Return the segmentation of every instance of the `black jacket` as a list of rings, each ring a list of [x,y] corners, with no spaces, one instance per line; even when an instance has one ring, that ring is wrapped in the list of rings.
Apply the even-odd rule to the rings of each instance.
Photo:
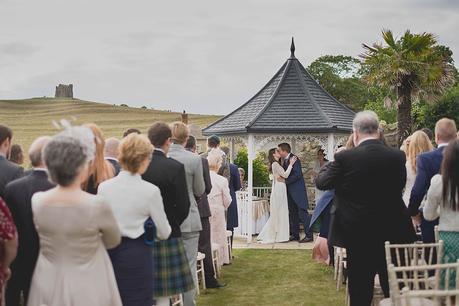
[[[190,206],[190,201],[188,193],[184,165],[175,160],[170,158],[167,158],[163,152],[156,150],[153,153],[151,162],[147,170],[142,176],[143,179],[155,185],[160,189],[163,200],[165,212],[172,230],[171,237],[181,237],[180,225],[187,218]]]
[[[367,140],[354,149],[338,153],[335,157],[335,161],[328,164],[320,171],[316,180],[316,186],[321,190],[335,189],[335,193],[338,199],[334,222],[339,224],[339,228],[343,231],[344,243],[365,243],[366,238],[382,242],[387,241],[394,243],[408,243],[417,239],[406,207],[402,199],[402,194],[406,181],[405,155],[402,151],[388,147],[378,140]]]
[[[46,172],[41,170],[34,170],[31,174],[9,183],[5,189],[5,200],[12,214],[12,216],[17,228],[19,240],[19,244],[17,256],[12,265],[13,276],[10,282],[14,282],[19,277],[24,277],[26,281],[30,282],[38,255],[39,249],[39,239],[34,224],[31,203],[32,196],[37,192],[49,190],[55,186],[48,180],[48,176]]]
[[[205,192],[201,197],[197,199],[197,203],[199,212],[201,218],[207,218],[211,216],[211,213],[207,195],[209,194],[212,188],[212,187],[209,168],[208,162],[206,158],[202,158],[203,172],[204,176],[205,188]]]
[[[6,185],[10,182],[23,176],[23,168],[7,160],[4,156],[0,155],[0,197],[4,199],[4,193]]]

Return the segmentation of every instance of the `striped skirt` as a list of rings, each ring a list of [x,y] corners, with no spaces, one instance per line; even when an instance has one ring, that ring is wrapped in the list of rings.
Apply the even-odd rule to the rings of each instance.
[[[186,255],[183,243],[181,238],[170,238],[167,240],[155,241],[152,248],[153,261],[155,274],[154,278],[154,297],[166,297],[171,296],[189,291],[195,287]]]
[[[444,248],[443,263],[456,263],[459,258],[459,232],[445,231],[439,231],[439,236],[440,240],[443,240],[444,244]],[[449,276],[450,281],[449,282],[449,288],[454,290],[455,286],[455,282],[456,276],[454,271]],[[443,279],[442,284],[444,285],[444,280]],[[442,278],[445,279],[443,274]]]

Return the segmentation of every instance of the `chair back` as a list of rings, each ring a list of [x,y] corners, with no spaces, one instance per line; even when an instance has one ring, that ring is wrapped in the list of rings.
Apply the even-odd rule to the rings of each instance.
[[[432,305],[437,306],[456,306],[459,299],[459,289],[451,290],[410,290],[407,288],[402,289],[401,301],[401,305],[406,306]],[[426,301],[426,303],[422,303],[422,301]]]
[[[439,228],[437,224],[434,228],[435,242],[439,242],[440,238],[439,240]]]
[[[438,263],[441,263],[443,255],[444,245],[443,240],[435,243],[420,243],[418,242],[410,244],[391,244],[388,242],[385,243],[385,248],[386,262],[387,266],[392,264],[396,267],[409,266],[430,265]]]

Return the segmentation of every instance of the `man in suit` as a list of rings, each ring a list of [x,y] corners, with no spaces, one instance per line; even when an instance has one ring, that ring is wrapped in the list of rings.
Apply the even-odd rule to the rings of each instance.
[[[336,222],[339,222],[348,257],[348,274],[351,305],[365,306],[370,305],[372,300],[375,274],[378,273],[383,291],[387,298],[389,294],[388,281],[384,246],[385,240],[394,243],[411,243],[416,239],[414,230],[406,207],[402,199],[402,194],[406,181],[405,155],[402,151],[385,146],[379,138],[379,121],[377,115],[371,111],[364,111],[357,114],[353,123],[355,149],[343,151],[335,155],[335,160],[322,168],[316,179],[316,186],[322,190],[334,189],[339,202],[336,212]]]
[[[301,243],[309,242],[313,241],[313,232],[309,229],[310,219],[310,215],[308,212],[308,202],[307,193],[300,160],[298,159],[294,164],[291,172],[288,178],[284,179],[287,189],[290,230],[290,241],[298,241]],[[291,153],[291,146],[287,143],[282,143],[278,145],[279,152],[283,160],[283,165],[284,169],[288,168],[291,158],[296,155]],[[300,241],[300,226],[299,228],[300,220],[303,224],[305,232],[305,237]]]
[[[430,186],[430,183],[433,176],[439,173],[443,157],[443,151],[450,141],[456,139],[456,135],[457,131],[455,122],[451,119],[443,118],[436,123],[435,130],[435,141],[438,146],[438,148],[430,152],[423,153],[418,156],[416,162],[416,178],[411,192],[409,204],[409,212],[413,219],[414,223],[421,226],[422,238],[423,242],[428,243],[435,242],[435,238],[434,229],[440,220],[428,221],[423,218],[422,209],[420,211],[420,206]]]
[[[18,231],[19,240],[19,244],[17,256],[11,266],[12,276],[8,283],[6,294],[6,306],[12,306],[19,305],[20,297],[22,292],[26,303],[28,297],[30,285],[39,250],[39,239],[34,225],[31,204],[31,198],[36,192],[49,190],[54,186],[48,179],[46,168],[42,158],[42,151],[51,138],[49,137],[38,137],[32,144],[29,150],[29,158],[33,168],[32,173],[29,175],[9,183],[5,189],[5,200],[11,212]]]
[[[202,229],[199,236],[198,251],[205,254],[204,264],[206,287],[209,288],[220,288],[226,286],[221,284],[216,280],[212,257],[211,229],[209,219],[211,212],[207,196],[210,192],[212,188],[208,162],[206,158],[202,158],[203,174],[205,185],[205,192],[202,196],[197,198],[197,203],[201,219]],[[196,140],[194,136],[190,135],[187,141],[185,148],[189,151],[196,154]]]
[[[110,138],[109,138],[105,141],[104,154],[106,160],[109,161],[114,168],[115,172],[115,176],[118,175],[121,169],[118,159],[118,153],[119,155],[118,149],[120,142],[117,138],[112,137]]]
[[[169,152],[169,156],[183,164],[185,168],[187,182],[188,192],[190,200],[190,211],[188,216],[181,226],[182,236],[190,267],[196,287],[198,286],[196,271],[196,259],[198,251],[199,232],[202,230],[201,220],[196,200],[196,198],[205,193],[205,184],[203,174],[202,158],[184,149],[189,135],[188,127],[183,122],[176,122],[171,124],[172,138],[172,144]],[[195,305],[196,290],[192,290],[192,292],[188,292],[183,295],[185,306],[191,305]]]
[[[23,176],[23,169],[19,166],[11,162],[7,159],[10,153],[13,135],[12,130],[6,126],[0,125],[0,198],[4,198],[4,190],[6,185],[10,182]]]

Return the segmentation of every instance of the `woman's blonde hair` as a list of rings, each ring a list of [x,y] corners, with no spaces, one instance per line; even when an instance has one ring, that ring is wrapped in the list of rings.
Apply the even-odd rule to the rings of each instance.
[[[186,142],[189,136],[189,130],[187,126],[184,123],[180,122],[175,122],[170,125],[170,126],[172,134],[172,141],[177,144],[182,144]]]
[[[420,130],[413,133],[409,138],[409,142],[407,142],[407,157],[411,164],[412,169],[416,174],[416,159],[419,154],[425,152],[431,151],[433,148],[429,138],[425,132]]]
[[[223,156],[220,154],[215,150],[211,150],[209,153],[207,158],[210,170],[211,169],[217,170],[221,167],[223,160]]]
[[[94,158],[89,168],[89,174],[93,175],[94,181],[94,185],[96,185],[92,187],[97,187],[100,183],[113,177],[114,175],[114,168],[105,159],[104,152],[105,142],[102,131],[95,123],[92,123],[83,125],[91,129],[94,135],[94,139],[96,147],[96,150]],[[86,182],[86,188],[88,183]]]
[[[152,152],[153,148],[149,140],[146,136],[137,134],[135,133],[131,133],[121,141],[119,148],[119,161],[123,169],[128,171],[132,173],[136,173],[139,171],[140,167],[145,160],[151,157]]]

